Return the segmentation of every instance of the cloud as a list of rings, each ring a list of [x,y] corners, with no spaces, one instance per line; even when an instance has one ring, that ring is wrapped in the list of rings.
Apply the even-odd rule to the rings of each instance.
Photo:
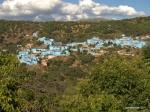
[[[118,17],[120,18],[129,17],[133,17],[140,16],[144,15],[144,12],[138,11],[132,7],[128,6],[121,5],[116,7],[102,4],[95,2],[92,0],[80,0],[78,4],[66,2],[62,0],[6,0],[1,3],[0,4],[0,19],[4,19],[23,20],[31,20],[38,21],[57,20],[77,20],[81,19],[98,18],[102,17],[103,18],[114,18]]]

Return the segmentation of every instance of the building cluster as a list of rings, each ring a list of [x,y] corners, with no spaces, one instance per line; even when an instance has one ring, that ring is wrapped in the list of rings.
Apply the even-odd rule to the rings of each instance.
[[[61,56],[68,56],[72,53],[70,52],[78,52],[83,53],[81,52],[86,52],[92,55],[97,56],[95,55],[100,55],[102,52],[101,48],[106,47],[117,45],[118,46],[125,47],[123,46],[128,46],[136,48],[142,48],[145,44],[145,42],[140,40],[135,40],[130,37],[123,37],[119,39],[109,39],[103,40],[96,37],[94,37],[90,39],[88,39],[84,42],[76,42],[65,44],[60,43],[62,42],[57,42],[53,39],[50,39],[46,37],[43,37],[38,39],[38,41],[47,46],[47,48],[33,48],[27,49],[23,51],[19,51],[17,56],[21,63],[25,63],[29,65],[37,64],[43,59],[50,59],[54,57]]]

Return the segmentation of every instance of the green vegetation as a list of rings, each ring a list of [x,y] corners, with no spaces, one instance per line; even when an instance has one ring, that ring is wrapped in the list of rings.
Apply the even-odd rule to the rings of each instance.
[[[23,102],[22,100],[24,99],[20,99],[18,96],[17,92],[19,88],[18,86],[19,86],[18,82],[11,78],[8,78],[4,80],[1,80],[0,87],[0,110],[3,112],[19,112],[25,107],[21,107],[23,106]]]
[[[62,97],[62,101],[60,101],[60,105],[63,107],[64,111],[77,112],[81,111],[82,112],[105,112],[103,111],[110,112],[121,112],[126,111],[126,107],[135,107],[144,108],[145,110],[149,109],[150,96],[149,95],[150,85],[149,80],[150,82],[150,77],[146,68],[145,70],[146,67],[141,60],[137,58],[135,59],[129,59],[123,58],[119,56],[107,56],[103,61],[98,63],[94,68],[89,77],[85,81],[84,83],[80,84],[79,92],[76,94],[69,95],[65,95]]]
[[[64,96],[63,96],[62,100],[64,101],[60,101],[60,104],[62,108],[63,112],[123,112],[120,110],[121,106],[120,101],[118,101],[113,95],[109,95],[104,93],[99,95],[94,95],[94,96],[92,95],[88,97],[84,97],[81,95]]]
[[[64,42],[73,41],[82,41],[93,36],[97,36],[103,38],[114,38],[119,37],[123,34],[129,35],[132,36],[140,36],[149,34],[150,24],[150,17],[145,17],[147,18],[137,18],[130,20],[112,21],[88,22],[87,21],[83,22],[50,22],[44,25],[44,29],[42,34],[54,37],[56,40]]]
[[[5,76],[1,72],[0,95],[0,110],[6,112],[23,112],[28,111],[35,112],[33,111],[48,112],[111,112],[148,112],[150,103],[150,97],[149,93],[150,87],[149,65],[146,64],[144,59],[140,56],[128,57],[119,56],[115,54],[108,55],[95,59],[89,56],[81,57],[85,54],[77,55],[73,55],[65,59],[61,58],[51,60],[48,62],[48,66],[41,69],[37,67],[33,69],[25,65],[19,65],[17,61],[14,56],[3,54],[5,55],[1,55],[1,71],[4,69],[3,73],[5,73]],[[133,111],[127,108],[129,107],[134,107]],[[6,64],[9,62],[11,64]]]
[[[16,51],[15,44],[21,44],[25,45],[26,42],[34,42],[33,36],[18,36],[21,31],[24,35],[28,34],[30,35],[36,31],[40,31],[40,36],[52,36],[61,41],[66,42],[83,40],[92,36],[101,36],[104,38],[112,37],[121,35],[123,33],[130,35],[145,35],[150,34],[149,30],[150,28],[150,20],[148,16],[147,18],[136,18],[131,20],[113,21],[89,22],[54,22],[44,23],[0,21],[0,40],[9,40],[1,42],[0,49],[4,49],[12,48],[7,52],[0,52],[0,112],[149,112],[150,108],[150,46],[145,46],[142,50],[138,49],[126,48],[127,51],[134,51],[136,52],[134,56],[121,56],[116,54],[116,51],[122,49],[118,46],[115,48],[109,48],[110,52],[97,58],[85,53],[81,54],[77,53],[73,53],[67,57],[57,57],[48,61],[48,66],[37,65],[29,66],[19,63],[15,54]],[[16,39],[10,39],[14,37]]]
[[[24,45],[29,42],[34,43],[34,39],[32,38],[32,34],[37,31],[39,31],[39,36],[46,36],[54,38],[56,41],[60,41],[64,43],[69,42],[79,41],[83,41],[93,36],[97,36],[101,38],[114,38],[119,37],[123,34],[129,35],[134,37],[135,36],[139,36],[150,35],[149,31],[150,27],[150,17],[140,17],[142,18],[138,18],[126,20],[120,20],[116,21],[112,20],[108,21],[99,21],[91,22],[86,21],[70,22],[52,22],[38,22],[18,21],[0,21],[0,43],[3,43],[0,47],[7,49],[8,49],[10,53],[14,53],[15,49],[13,45],[19,44]],[[11,45],[14,49],[9,50],[8,48]]]
[[[144,47],[143,50],[143,54],[145,59],[150,59],[150,45],[148,45]]]
[[[12,71],[16,69],[19,63],[14,55],[6,55],[0,54],[0,74],[3,75],[11,73]]]

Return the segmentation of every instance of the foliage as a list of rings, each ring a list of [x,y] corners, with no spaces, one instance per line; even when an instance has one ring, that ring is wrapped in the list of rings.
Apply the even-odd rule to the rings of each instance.
[[[0,40],[2,44],[1,48],[2,47],[3,47],[7,49],[11,52],[13,52],[7,48],[9,44],[15,48],[16,49],[14,45],[19,44],[23,45],[23,44],[32,40],[32,34],[36,31],[40,31],[39,36],[47,36],[51,38],[53,38],[64,43],[69,42],[79,41],[83,41],[93,36],[97,36],[103,38],[114,38],[119,37],[123,34],[129,35],[132,36],[138,36],[149,35],[150,23],[150,17],[144,17],[142,18],[137,18],[126,20],[119,20],[113,21],[115,20],[105,21],[92,21],[94,22],[89,21],[71,22],[53,22],[55,21],[47,22],[37,22],[17,21],[0,21]],[[29,36],[27,40],[26,35],[30,35]],[[15,49],[12,49],[14,54]]]
[[[0,110],[6,112],[21,112],[21,107],[22,103],[21,98],[20,100],[17,94],[18,88],[19,90],[19,86],[18,82],[11,78],[8,78],[4,80],[1,80],[0,85]]]
[[[82,54],[78,54],[78,57],[82,64],[89,64],[94,60],[94,56],[91,55],[86,53],[80,53]]]
[[[55,80],[57,76],[59,77],[61,76],[66,77],[66,75],[69,79],[76,80],[78,78],[82,78],[84,74],[84,69],[83,71],[80,67],[76,66],[75,67],[71,65],[75,64],[74,63],[75,59],[70,57],[69,59],[63,60],[59,59],[49,60],[48,63],[49,68],[48,71],[50,71],[46,74],[49,75],[50,78],[53,79],[51,76],[55,77],[54,78]]]
[[[112,55],[112,52],[119,50],[119,45],[118,48],[108,50],[114,51],[110,52],[109,56],[105,55],[98,58],[92,56],[84,53],[82,54],[75,53],[67,57],[59,57],[48,61],[48,66],[44,67],[40,65],[32,66],[28,66],[21,64],[19,64],[16,56],[11,54],[0,54],[0,111],[5,112],[124,112],[126,107],[140,107],[144,109],[139,111],[142,112],[149,112],[150,100],[150,84],[149,80],[150,68],[150,53],[150,49],[148,45],[143,48],[143,58],[137,56],[129,57]],[[137,18],[128,20],[108,21],[95,21],[91,22],[87,21],[77,22],[46,22],[38,23],[40,22],[10,21],[0,21],[0,49],[3,50],[3,48],[8,49],[8,53],[16,53],[17,48],[15,44],[20,44],[24,46],[26,43],[31,42],[40,46],[40,43],[35,43],[31,33],[37,31],[41,32],[39,36],[48,36],[64,43],[68,42],[83,41],[94,36],[105,38],[113,38],[120,37],[123,33],[132,36],[138,36],[149,35],[150,23],[150,17],[145,17],[143,18]],[[127,110],[130,112],[139,112],[138,110]],[[29,34],[29,38],[25,36]]]
[[[126,107],[143,107],[147,109],[149,108],[150,96],[148,93],[150,92],[150,82],[149,84],[150,79],[149,76],[148,71],[140,58],[136,57],[133,57],[136,59],[130,58],[125,58],[118,56],[110,55],[112,56],[105,57],[105,59],[101,61],[96,65],[95,66],[91,73],[91,74],[87,80],[86,79],[84,83],[79,84],[80,86],[79,91],[77,94],[69,95],[64,95],[60,101],[60,106],[63,111],[64,108],[64,112],[70,111],[73,112],[105,112],[103,111],[110,112],[121,112],[125,111]]]
[[[121,108],[122,106],[121,102],[118,100],[112,95],[104,94],[105,93],[98,95],[91,95],[87,97],[85,97],[81,95],[77,95],[63,96],[63,97],[59,104],[61,104],[59,105],[63,108],[60,109],[64,111],[62,112],[123,112]]]
[[[65,42],[78,41],[82,41],[93,36],[97,36],[103,38],[114,38],[119,37],[123,34],[125,34],[135,36],[145,35],[149,34],[150,17],[145,17],[147,18],[137,18],[128,20],[116,21],[97,21],[91,22],[87,21],[77,22],[49,22],[45,25],[43,25],[44,29],[45,30],[41,31],[46,33],[43,33],[49,35],[59,41]]]
[[[137,59],[124,59],[121,57],[117,57],[110,57],[106,58],[103,62],[97,65],[96,66],[91,74],[89,79],[90,79],[85,86],[82,87],[81,92],[84,96],[100,94],[104,91],[105,92],[118,98],[123,102],[124,106],[143,106],[149,108],[149,105],[150,97],[147,93],[149,92],[150,87],[148,70],[144,68],[146,68],[146,67],[142,61],[136,58]]]
[[[3,75],[8,74],[12,72],[18,67],[19,63],[15,56],[13,55],[7,54],[9,55],[5,54],[0,54],[0,76],[5,76]]]
[[[146,45],[142,50],[143,50],[143,54],[145,59],[150,59],[150,45]]]

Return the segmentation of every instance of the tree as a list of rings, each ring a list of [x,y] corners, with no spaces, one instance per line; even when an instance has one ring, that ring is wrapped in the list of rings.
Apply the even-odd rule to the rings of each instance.
[[[144,58],[146,59],[150,59],[150,45],[145,45],[147,46],[143,47],[142,51],[143,51]]]
[[[11,73],[13,71],[17,68],[19,64],[17,59],[14,55],[6,54],[8,55],[4,54],[0,54],[0,75],[5,74],[3,75]]]
[[[78,57],[80,61],[84,64],[88,64],[92,62],[94,60],[94,56],[91,55],[86,53],[80,53]]]
[[[126,107],[134,107],[143,108],[144,106],[145,112],[147,108],[148,109],[149,109],[150,101],[150,95],[148,94],[150,91],[150,78],[148,72],[148,71],[145,67],[145,65],[141,59],[136,57],[132,58],[125,58],[118,56],[111,55],[106,57],[102,60],[96,65],[95,66],[91,72],[91,73],[87,80],[82,80],[82,83],[79,84],[78,92],[77,94],[67,95],[62,96],[62,98],[59,102],[60,108],[65,112],[118,112],[122,112],[126,111]]]
[[[119,56],[115,56],[117,57],[109,57],[105,59],[104,60],[103,62],[97,65],[96,66],[92,72],[89,79],[90,79],[85,86],[82,87],[81,92],[84,96],[102,94],[100,93],[105,92],[110,95],[113,95],[120,100],[121,100],[125,107],[126,106],[131,106],[144,107],[149,108],[150,95],[147,94],[150,88],[150,82],[149,84],[150,78],[148,72],[148,71],[145,66],[141,60],[137,58],[135,59],[125,59]]]
[[[144,58],[144,61],[146,66],[149,71],[150,74],[150,44],[148,45],[147,45],[142,49]]]
[[[17,96],[17,92],[19,88],[19,83],[13,79],[12,78],[8,78],[4,80],[1,80],[0,85],[0,111],[5,112],[20,112],[21,110],[21,102],[22,102]]]
[[[98,95],[91,95],[87,97],[84,97],[84,96],[80,94],[76,95],[72,95],[68,96],[64,95],[62,98],[62,100],[60,100],[59,105],[61,106],[60,110],[64,112],[123,112],[122,107],[121,101],[120,101],[112,95],[109,95],[105,93]]]

